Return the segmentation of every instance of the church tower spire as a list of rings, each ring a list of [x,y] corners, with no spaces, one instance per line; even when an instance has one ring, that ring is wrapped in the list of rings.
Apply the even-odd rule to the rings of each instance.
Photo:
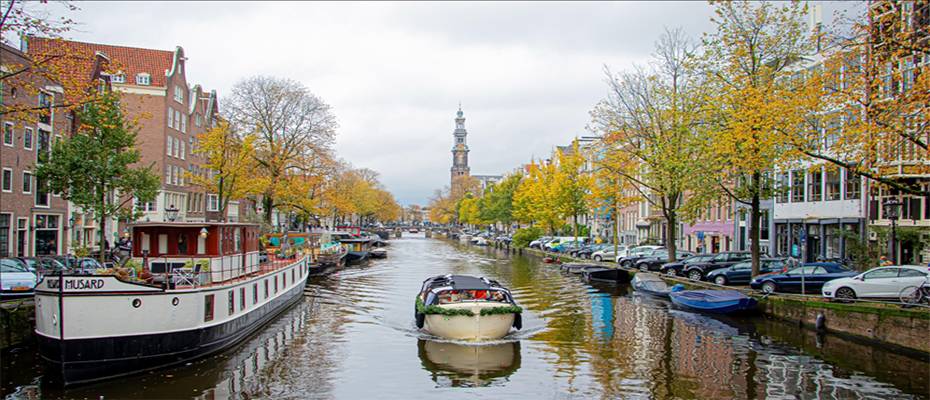
[[[455,123],[455,129],[453,133],[454,139],[454,144],[452,149],[453,161],[451,169],[451,181],[454,183],[456,177],[467,176],[471,173],[468,164],[468,154],[469,150],[466,142],[467,132],[464,125],[465,121],[464,114],[461,108],[461,104],[459,104],[459,108],[456,114]]]

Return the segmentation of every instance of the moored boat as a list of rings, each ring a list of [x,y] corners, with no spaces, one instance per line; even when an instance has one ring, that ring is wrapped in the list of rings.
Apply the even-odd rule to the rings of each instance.
[[[665,298],[669,298],[670,288],[664,280],[654,274],[639,272],[634,275],[631,284],[636,291],[653,296]]]
[[[756,300],[741,293],[735,290],[679,290],[679,288],[673,288],[669,295],[672,302],[676,305],[687,309],[724,314],[750,311],[755,309],[757,303]]]
[[[370,257],[373,258],[386,258],[387,256],[387,249],[380,247],[376,248],[373,248],[369,253]]]
[[[510,292],[496,281],[465,275],[441,275],[426,279],[416,299],[415,316],[416,326],[434,335],[449,339],[472,340],[498,339],[508,334],[512,328],[522,329],[521,308],[515,302]]]
[[[133,261],[142,267],[134,279],[121,273],[112,275],[69,275],[45,276],[36,288],[36,330],[39,355],[52,366],[48,371],[65,385],[91,382],[122,376],[185,362],[224,350],[245,339],[301,298],[308,271],[308,258],[293,248],[263,262],[259,258],[258,225],[223,223],[141,223],[132,226]]]

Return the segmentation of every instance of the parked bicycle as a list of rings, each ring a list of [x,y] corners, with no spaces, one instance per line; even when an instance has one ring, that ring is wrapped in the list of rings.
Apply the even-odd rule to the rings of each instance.
[[[908,286],[901,290],[899,297],[901,302],[906,306],[912,306],[922,304],[930,306],[930,276],[928,276],[921,285]]]

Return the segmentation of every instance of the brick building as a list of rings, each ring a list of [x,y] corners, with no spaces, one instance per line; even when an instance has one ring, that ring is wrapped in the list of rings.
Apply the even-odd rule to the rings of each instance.
[[[54,141],[72,134],[74,127],[74,115],[68,108],[60,106],[67,103],[61,84],[34,72],[43,68],[43,65],[33,65],[27,54],[7,45],[0,45],[0,57],[4,74],[22,70],[26,72],[3,80],[0,96],[3,112],[0,122],[2,133],[0,140],[0,236],[0,257],[55,255],[67,252],[76,221],[70,218],[68,202],[45,189],[45,185],[35,177],[34,171],[43,154],[49,154]],[[89,53],[80,61],[85,67],[67,71],[88,83],[90,89],[107,83],[102,71],[107,62],[105,57],[97,53]],[[25,107],[37,107],[34,113],[14,112]]]
[[[47,51],[51,48],[59,48],[78,54],[102,54],[108,57],[115,71],[110,77],[112,88],[121,93],[121,102],[129,120],[137,120],[137,146],[141,153],[141,165],[151,165],[162,178],[161,189],[153,202],[134,204],[143,213],[142,220],[155,221],[166,221],[170,220],[195,222],[219,219],[216,197],[191,184],[188,174],[204,174],[202,157],[194,153],[197,143],[197,136],[212,127],[218,117],[217,97],[215,91],[209,91],[187,81],[185,52],[180,46],[171,51],[29,37],[24,46],[29,51]],[[82,227],[89,238],[96,235],[94,221],[84,218],[76,209],[74,219],[86,221]],[[106,233],[108,238],[115,238],[126,221],[118,221],[119,225],[107,224],[116,228]],[[230,208],[231,219],[236,219],[239,204],[233,203]]]

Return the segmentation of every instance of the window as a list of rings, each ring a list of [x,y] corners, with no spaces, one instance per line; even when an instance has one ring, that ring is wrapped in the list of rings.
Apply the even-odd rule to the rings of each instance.
[[[899,273],[898,275],[899,277],[916,278],[922,277],[926,276],[926,273],[920,271],[907,268],[902,268]]]
[[[277,294],[278,290],[278,277],[279,276],[275,275],[274,280],[274,294]]]
[[[180,86],[175,86],[174,89],[174,100],[178,102],[183,104],[184,102],[184,91],[182,87]]]
[[[4,123],[3,140],[3,144],[9,146],[13,146],[14,138],[14,127],[12,123]]]
[[[778,189],[776,201],[780,203],[788,203],[790,189],[789,184],[789,174],[786,172],[779,174]]]
[[[845,170],[846,180],[846,194],[845,198],[848,200],[855,199],[860,199],[861,177],[848,169]]]
[[[181,126],[180,130],[184,133],[186,133],[186,129],[188,117],[186,114],[182,114],[181,117]]]
[[[240,310],[245,310],[246,306],[246,288],[241,286],[239,295],[240,297]]]
[[[822,171],[818,169],[818,170],[810,172],[808,184],[808,201],[822,201],[822,186],[823,180]]]
[[[214,317],[214,296],[215,295],[211,294],[204,297],[204,322],[212,321]]]
[[[168,164],[165,168],[165,178],[164,183],[166,184],[170,184],[171,182],[171,166],[169,165]]]
[[[186,158],[185,144],[183,141],[179,141],[180,143],[180,158],[183,160],[187,159]]]
[[[134,201],[135,206],[137,210],[142,211],[148,212],[152,212],[156,211],[156,204],[157,204],[155,200],[149,202],[141,203],[137,197]]]
[[[760,240],[769,240],[769,214],[768,210],[761,210],[760,215],[760,226],[759,224],[760,232]]]
[[[2,173],[2,192],[12,192],[13,180],[13,173],[12,169],[7,168],[3,168]]]
[[[882,279],[889,279],[898,277],[898,268],[884,268],[872,271],[863,275],[863,280]]]
[[[791,172],[791,202],[804,202],[804,170],[796,170]]]
[[[23,143],[24,149],[28,150],[32,150],[33,148],[33,138],[34,132],[32,128],[25,128],[24,130]]]
[[[35,193],[35,205],[41,207],[49,207],[49,194],[47,188],[47,184],[39,178],[36,178]]]
[[[180,140],[173,140],[173,154],[175,157],[179,157],[180,153]]]
[[[174,128],[174,123],[173,119],[174,115],[174,111],[172,107],[168,107],[167,112],[167,121],[168,125],[170,128]]]
[[[175,113],[174,118],[174,129],[179,130],[180,130],[181,119],[181,115],[180,111],[176,110],[173,112]]]
[[[150,75],[147,73],[140,73],[136,75],[136,84],[141,85],[146,85],[144,86],[150,85]]]
[[[114,83],[125,83],[125,76],[126,75],[121,72],[116,74],[111,77],[111,82]]]
[[[196,115],[195,113],[195,124],[197,127],[201,127],[203,123],[203,121],[202,114],[201,116],[198,112]]]
[[[207,211],[214,212],[215,212],[219,211],[219,207],[218,196],[214,194],[207,194]]]
[[[893,66],[891,62],[887,62],[882,72],[883,74],[881,78],[881,92],[885,97],[889,97],[893,96],[894,83],[893,76]]]
[[[166,147],[166,154],[170,156],[172,156],[173,142],[173,137],[169,136],[167,136]]]
[[[23,175],[23,185],[22,189],[24,194],[30,194],[32,191],[32,174],[29,172],[25,172],[24,170]]]
[[[41,109],[39,113],[39,122],[42,123],[47,124],[51,123],[51,119],[52,95],[48,93],[40,91],[38,97],[38,104]]]
[[[900,62],[901,73],[900,92],[908,92],[912,87],[914,82],[914,71],[915,65],[913,57],[908,57],[901,61]]]
[[[228,315],[230,315],[234,314],[235,310],[235,291],[233,290],[229,290],[228,293]]]
[[[258,284],[256,283],[257,284],[253,284],[252,290],[253,294],[253,305],[258,303],[258,298],[259,300],[258,293]]]
[[[51,149],[50,145],[51,137],[51,133],[45,130],[39,129],[38,132],[37,142],[38,152],[38,161],[43,162],[49,158],[51,154]]]
[[[826,173],[826,200],[840,200],[841,196],[841,187],[840,170],[836,168],[830,168]]]
[[[264,297],[266,300],[269,296],[269,283],[267,279],[265,280],[264,281]]]

